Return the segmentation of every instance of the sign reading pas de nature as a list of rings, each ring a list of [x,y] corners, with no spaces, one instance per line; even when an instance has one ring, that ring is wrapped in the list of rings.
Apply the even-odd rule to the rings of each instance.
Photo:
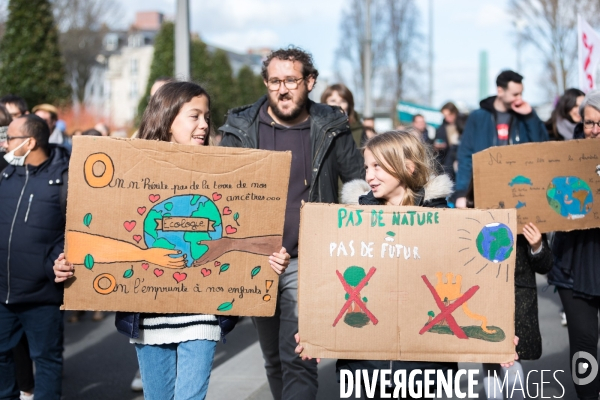
[[[291,157],[291,153],[214,147],[189,146],[157,141],[88,137],[75,137],[70,163],[65,258],[76,265],[74,277],[66,282],[64,300],[64,309],[170,313],[194,313],[267,316],[274,315],[277,296],[278,277],[269,265],[268,256],[281,248]]]
[[[479,208],[517,208],[518,231],[521,232],[523,225],[532,222],[543,232],[558,231],[567,231],[600,227],[600,141],[583,139],[559,142],[531,143],[511,146],[493,147],[473,155],[475,205]]]
[[[307,355],[312,357],[379,360],[448,361],[501,363],[514,360],[514,284],[516,233],[516,210],[471,210],[437,209],[415,207],[326,205],[309,203],[302,206],[299,257],[299,334]]]

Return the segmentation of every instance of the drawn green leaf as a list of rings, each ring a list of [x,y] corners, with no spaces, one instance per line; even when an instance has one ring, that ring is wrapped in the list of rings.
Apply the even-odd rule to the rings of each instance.
[[[239,213],[237,212],[236,212],[233,217],[234,221],[237,221],[239,217]]]
[[[83,222],[86,227],[89,227],[91,223],[92,219],[92,215],[91,213],[87,213],[84,217]]]
[[[84,265],[87,269],[91,270],[93,268],[94,264],[94,259],[92,255],[91,254],[87,254],[84,259]]]
[[[128,279],[132,277],[134,273],[133,268],[126,270],[123,275],[124,278]]]
[[[260,272],[261,268],[260,266],[256,266],[256,267],[252,269],[251,274],[251,278],[253,278]]]
[[[226,263],[221,265],[219,275],[222,272],[224,272],[228,270],[230,266],[230,264]]]
[[[396,234],[392,231],[388,231],[386,234],[391,237],[394,237]]]
[[[225,302],[218,306],[217,311],[228,311],[232,309],[233,304],[234,300],[230,301],[232,302]]]

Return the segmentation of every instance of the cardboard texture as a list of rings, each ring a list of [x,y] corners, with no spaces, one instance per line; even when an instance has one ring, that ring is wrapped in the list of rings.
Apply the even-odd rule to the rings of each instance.
[[[75,136],[70,163],[65,255],[75,266],[74,278],[67,280],[63,309],[169,313],[197,313],[260,316],[274,315],[277,298],[278,277],[268,263],[268,255],[281,249],[291,158],[291,153],[214,147],[188,146],[156,141]]]
[[[536,143],[497,147],[493,147],[473,155],[475,206],[479,208],[517,208],[518,233],[526,223],[533,222],[541,232],[562,231],[600,227],[600,141],[592,140],[573,140],[571,141]]]
[[[299,334],[307,355],[312,357],[377,360],[448,361],[501,363],[514,359],[514,284],[516,211],[512,210],[461,210],[412,207],[306,204],[302,207],[299,255]]]

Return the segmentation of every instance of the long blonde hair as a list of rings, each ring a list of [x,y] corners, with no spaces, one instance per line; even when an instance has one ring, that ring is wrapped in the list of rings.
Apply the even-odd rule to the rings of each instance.
[[[406,193],[402,201],[401,205],[414,205],[416,193],[428,183],[431,176],[435,174],[434,159],[430,148],[423,143],[417,136],[405,131],[390,131],[376,135],[369,139],[362,148],[370,150],[382,169],[402,183],[406,185]],[[415,167],[413,172],[411,173],[407,166],[407,161],[411,161]]]

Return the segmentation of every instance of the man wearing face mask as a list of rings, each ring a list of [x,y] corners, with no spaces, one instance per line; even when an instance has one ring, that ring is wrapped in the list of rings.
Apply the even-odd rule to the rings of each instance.
[[[36,364],[35,381],[35,397],[42,399],[61,399],[63,317],[59,308],[62,302],[63,285],[54,283],[53,262],[64,249],[64,241],[68,161],[68,153],[64,148],[48,143],[50,132],[44,120],[32,113],[15,119],[9,126],[3,147],[7,150],[4,158],[9,164],[0,175],[0,202],[2,209],[0,216],[0,377],[0,398],[15,399],[20,397],[15,382],[15,371],[11,350],[25,333],[29,341],[31,357]]]

